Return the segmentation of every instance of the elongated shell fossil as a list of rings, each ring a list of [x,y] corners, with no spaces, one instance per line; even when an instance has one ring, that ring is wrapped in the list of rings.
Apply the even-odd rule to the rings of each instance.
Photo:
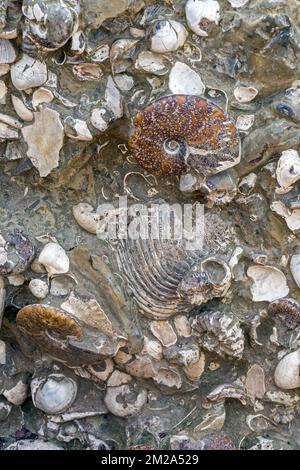
[[[237,164],[240,160],[240,146],[237,131],[234,124],[219,107],[204,98],[191,95],[172,95],[156,101],[147,106],[144,110],[136,115],[134,122],[136,129],[129,142],[133,155],[144,168],[151,173],[159,176],[172,174],[179,175],[185,172],[190,168],[204,175],[215,174]]]
[[[226,314],[220,311],[210,312],[209,311],[197,315],[191,322],[193,333],[198,339],[199,344],[205,349],[218,354],[223,357],[228,357],[240,359],[242,357],[244,348],[244,334],[237,320],[230,314]]]

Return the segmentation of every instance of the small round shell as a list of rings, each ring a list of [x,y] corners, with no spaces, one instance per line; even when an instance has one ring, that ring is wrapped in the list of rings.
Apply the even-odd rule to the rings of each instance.
[[[42,380],[37,377],[32,380],[31,385],[31,393],[33,402],[35,407],[50,415],[60,414],[71,406],[75,400],[77,395],[77,383],[72,379],[62,374],[51,374]]]
[[[136,383],[129,383],[131,384],[126,384],[115,387],[108,387],[104,401],[108,409],[113,415],[121,417],[125,417],[135,415],[140,411],[146,403],[147,399],[147,394],[146,390],[140,389]]]
[[[151,49],[153,52],[164,53],[174,51],[183,46],[186,40],[188,33],[184,26],[180,23],[176,21],[172,20],[160,20],[155,23],[153,33],[151,40]]]

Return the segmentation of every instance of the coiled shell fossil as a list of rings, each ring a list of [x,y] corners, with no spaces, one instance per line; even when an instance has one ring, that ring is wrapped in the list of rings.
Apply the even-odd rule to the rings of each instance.
[[[196,316],[191,322],[192,329],[194,334],[197,338],[200,345],[206,350],[217,353],[222,357],[228,357],[240,359],[242,357],[244,348],[244,334],[237,320],[235,320],[231,314],[226,314],[220,311],[210,312],[206,311]]]
[[[238,134],[235,126],[221,108],[204,98],[191,95],[172,95],[156,101],[152,103],[136,115],[134,122],[136,129],[129,142],[133,155],[146,170],[155,175],[179,175],[185,172],[190,168],[204,175],[215,174],[237,164],[240,160],[240,148]]]

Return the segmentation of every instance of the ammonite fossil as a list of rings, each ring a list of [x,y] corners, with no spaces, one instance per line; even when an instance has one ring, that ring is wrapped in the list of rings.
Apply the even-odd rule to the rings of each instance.
[[[219,311],[212,312],[208,311],[200,314],[191,320],[191,324],[193,332],[198,339],[199,344],[205,349],[209,351],[214,352],[223,357],[242,358],[244,347],[244,334],[237,320],[230,314],[226,314]]]
[[[168,175],[179,175],[191,169],[206,176],[217,173],[235,165],[240,161],[240,144],[238,134],[234,124],[220,107],[202,97],[190,95],[173,95],[158,100],[152,103],[136,115],[134,122],[136,128],[129,142],[133,155],[144,168],[151,173],[159,176]]]

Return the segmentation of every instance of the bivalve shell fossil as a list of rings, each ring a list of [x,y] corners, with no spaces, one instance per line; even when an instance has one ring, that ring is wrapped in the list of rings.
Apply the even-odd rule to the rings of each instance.
[[[300,286],[300,254],[293,254],[290,261],[290,269],[295,282],[299,288]]]
[[[272,266],[262,265],[254,265],[249,267],[247,271],[247,275],[251,278],[253,282],[251,286],[252,300],[255,302],[269,301],[270,302],[279,299],[288,295],[289,291],[285,275],[279,269]]]
[[[140,412],[143,407],[147,401],[147,391],[143,389],[140,389],[136,383],[129,383],[131,384],[126,384],[115,387],[108,387],[107,390],[104,401],[108,409],[113,415],[121,417],[125,417],[135,415]]]
[[[39,255],[38,262],[42,264],[50,275],[67,273],[69,269],[69,263],[70,265],[69,259],[64,249],[57,243],[53,242],[48,242],[44,247]]]
[[[205,86],[201,79],[200,75],[186,64],[182,62],[176,62],[172,68],[170,72],[169,79],[169,87],[170,91],[174,94],[193,95],[202,95],[205,90]]]
[[[300,350],[298,350],[288,354],[281,359],[277,366],[275,370],[274,377],[275,382],[278,387],[282,389],[292,389],[300,387]]]
[[[200,36],[207,37],[209,34],[210,25],[213,24],[218,25],[220,18],[220,7],[218,2],[214,0],[188,0],[185,7],[185,12],[188,25],[191,30],[195,33]]]
[[[42,85],[46,82],[48,76],[46,64],[38,60],[34,59],[26,54],[23,54],[23,57],[17,62],[12,65],[11,70],[11,77],[13,85],[19,90],[26,90],[30,88],[38,87]]]
[[[75,400],[77,395],[77,383],[72,379],[62,374],[54,373],[42,379],[38,377],[33,378],[31,382],[31,393],[33,402],[35,407],[45,412],[45,413],[53,415],[60,414],[71,406]]]
[[[151,51],[159,53],[164,53],[174,51],[183,46],[187,38],[188,33],[185,27],[180,23],[174,20],[167,20],[158,20],[155,24],[153,29],[153,33],[151,39]]]
[[[298,152],[294,149],[290,149],[282,152],[277,164],[276,175],[278,183],[283,190],[288,190],[300,177],[300,157]]]

